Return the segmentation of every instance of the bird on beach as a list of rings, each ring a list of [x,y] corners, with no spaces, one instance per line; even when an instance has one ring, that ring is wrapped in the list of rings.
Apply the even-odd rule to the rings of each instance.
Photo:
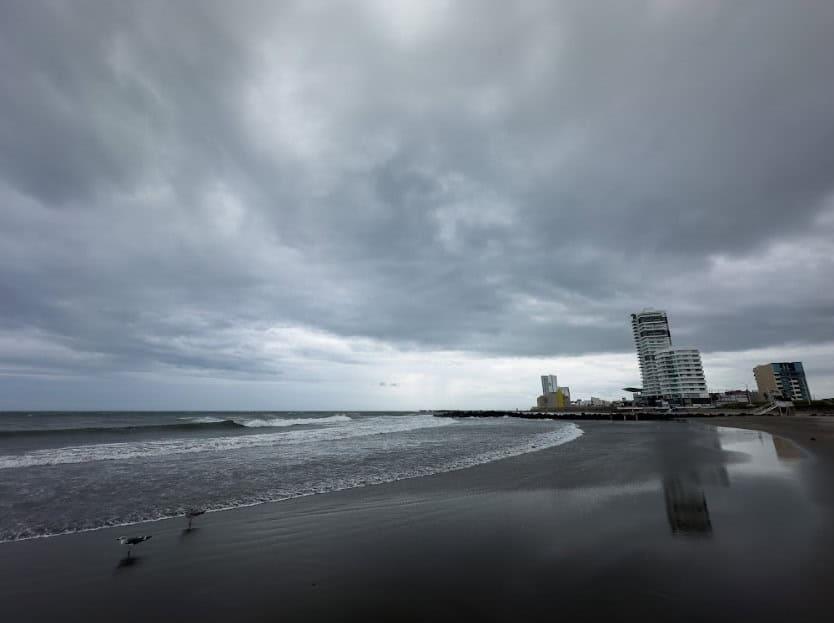
[[[136,545],[151,539],[153,535],[141,535],[139,536],[134,536],[130,537],[122,536],[117,537],[117,539],[120,543],[120,544],[128,547],[127,559],[131,557],[132,548]]]
[[[205,509],[191,508],[186,511],[185,516],[188,521],[188,530],[191,530],[192,524],[193,519],[205,513]]]

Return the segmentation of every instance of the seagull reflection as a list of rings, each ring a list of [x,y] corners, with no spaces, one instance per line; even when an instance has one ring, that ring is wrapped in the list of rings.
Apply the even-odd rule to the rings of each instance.
[[[131,556],[129,557],[125,557],[119,560],[114,570],[114,572],[122,571],[128,568],[137,566],[142,563],[143,559],[139,556]]]

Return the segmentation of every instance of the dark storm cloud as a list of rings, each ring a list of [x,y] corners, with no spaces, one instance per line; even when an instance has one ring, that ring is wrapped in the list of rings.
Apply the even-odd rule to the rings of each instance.
[[[834,298],[829,287],[834,228],[834,86],[828,65],[834,56],[834,4],[820,2],[656,2],[394,3],[207,3],[6,2],[0,27],[0,332],[13,348],[1,359],[5,372],[172,369],[277,376],[287,371],[286,358],[355,360],[325,344],[296,343],[289,355],[258,350],[259,336],[273,327],[303,327],[342,337],[376,339],[403,349],[452,349],[507,355],[562,355],[629,350],[628,312],[650,305],[669,309],[677,342],[722,351],[833,339]]]

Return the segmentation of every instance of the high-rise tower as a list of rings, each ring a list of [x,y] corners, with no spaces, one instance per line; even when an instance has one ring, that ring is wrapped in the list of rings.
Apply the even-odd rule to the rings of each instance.
[[[655,359],[655,353],[660,350],[671,348],[671,339],[666,312],[658,310],[646,309],[642,311],[631,315],[633,333],[643,385],[642,395],[646,398],[653,399],[661,396],[661,391]]]
[[[672,347],[671,336],[666,312],[658,310],[646,309],[630,316],[643,384],[642,396],[651,402],[660,398],[671,403],[688,405],[710,402],[699,351],[693,348]]]

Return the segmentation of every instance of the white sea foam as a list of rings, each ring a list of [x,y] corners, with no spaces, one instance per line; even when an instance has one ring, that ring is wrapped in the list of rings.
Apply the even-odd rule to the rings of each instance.
[[[507,447],[447,461],[433,465],[415,466],[411,468],[397,469],[371,475],[334,478],[279,495],[269,493],[238,499],[229,499],[222,503],[205,506],[209,512],[221,511],[348,489],[369,486],[464,469],[508,458],[559,446],[574,441],[583,435],[582,429],[574,423],[565,423],[557,430],[540,433],[525,441]],[[0,542],[31,539],[98,530],[116,526],[124,526],[156,521],[183,515],[183,509],[165,511],[160,509],[141,519],[103,521],[101,525],[34,534],[27,532],[20,534],[0,534]],[[395,419],[412,419],[411,426],[415,424],[414,418],[430,418],[434,416],[400,416]],[[455,420],[436,418],[440,426],[453,424]],[[384,432],[402,432],[416,428],[401,428],[396,431],[388,430]],[[393,419],[389,417],[381,416],[370,420]],[[377,421],[376,425],[380,430],[387,427]],[[261,435],[248,435],[254,437]]]
[[[276,418],[234,419],[233,421],[243,426],[252,428],[271,427],[286,427],[300,425],[317,425],[338,423],[351,422],[352,418],[343,414],[338,414],[333,416],[314,418]]]
[[[8,469],[47,465],[54,465],[109,460],[119,460],[213,451],[226,452],[247,448],[337,440],[364,436],[397,433],[457,424],[455,420],[427,415],[411,415],[407,416],[382,416],[350,420],[352,425],[271,433],[263,433],[233,436],[160,440],[95,444],[38,450],[24,454],[0,456],[0,469]]]
[[[202,416],[200,417],[192,417],[178,418],[181,420],[189,423],[198,424],[202,424],[221,423],[227,420],[220,418],[212,416]]]

